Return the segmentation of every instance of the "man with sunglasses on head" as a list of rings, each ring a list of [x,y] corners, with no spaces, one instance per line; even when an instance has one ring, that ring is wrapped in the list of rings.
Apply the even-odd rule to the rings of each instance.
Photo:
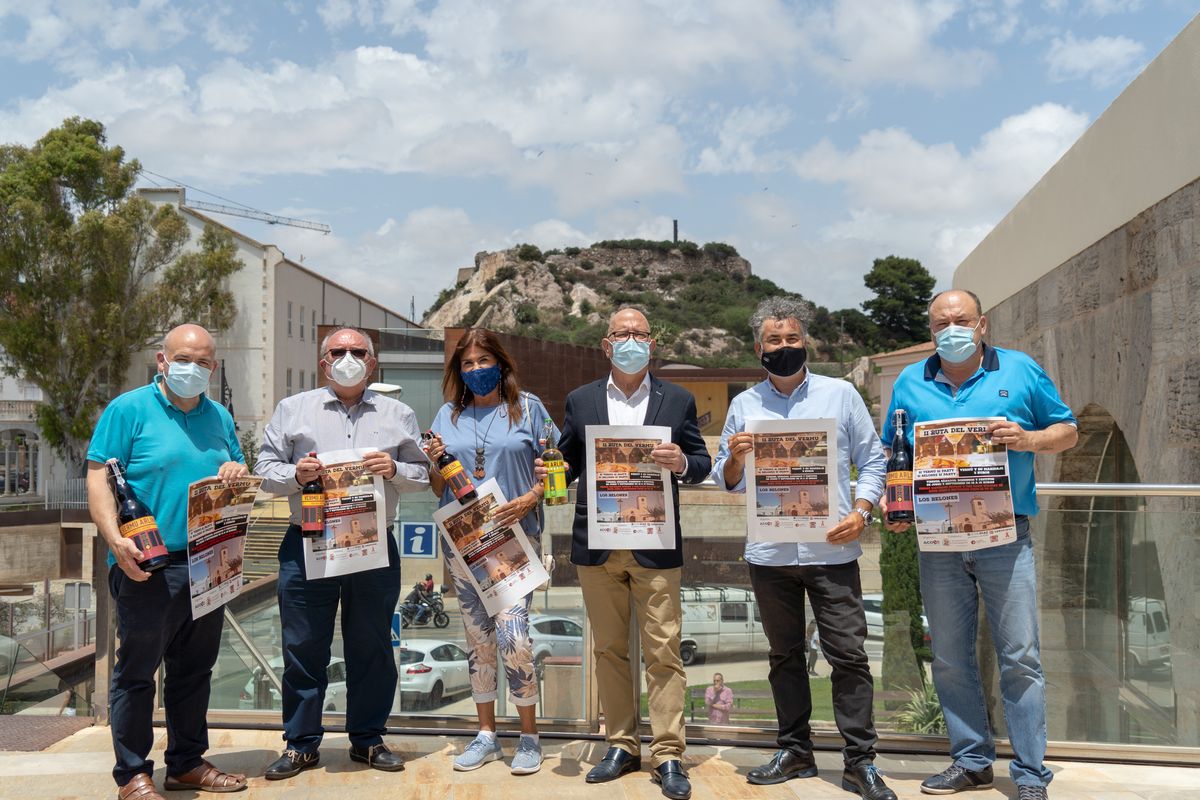
[[[382,739],[398,682],[389,626],[400,594],[400,561],[392,529],[398,493],[429,490],[428,462],[418,444],[420,433],[414,412],[407,405],[366,388],[377,363],[370,338],[358,329],[344,328],[330,333],[321,344],[321,365],[330,385],[285,398],[279,403],[264,436],[255,471],[264,478],[262,489],[290,498],[290,523],[281,546],[278,588],[284,664],[282,691],[285,751],[264,773],[268,780],[286,779],[317,765],[323,732],[322,717],[335,620],[340,600],[347,692],[346,727],[350,741],[350,759],[384,771],[400,771],[404,765],[401,755],[391,752]],[[384,479],[389,566],[342,576],[306,579],[301,532],[301,486],[315,479],[323,464],[308,453],[348,449],[370,449],[363,459],[368,470]]]
[[[641,767],[637,696],[634,692],[629,647],[631,618],[629,601],[633,601],[645,668],[651,729],[652,779],[670,800],[686,800],[692,791],[682,764],[686,678],[680,655],[682,612],[680,594],[682,546],[679,524],[678,482],[694,484],[705,480],[712,463],[699,429],[694,397],[683,388],[660,381],[649,372],[653,340],[646,317],[638,310],[624,307],[611,316],[608,334],[600,344],[613,365],[610,375],[570,392],[559,447],[568,466],[567,481],[580,480],[573,528],[571,561],[577,565],[582,592],[593,634],[600,702],[604,711],[609,751],[585,779],[590,783],[608,782]],[[671,442],[654,447],[649,457],[671,471],[676,524],[673,549],[595,550],[588,547],[586,432],[587,425],[654,425],[671,427]]]

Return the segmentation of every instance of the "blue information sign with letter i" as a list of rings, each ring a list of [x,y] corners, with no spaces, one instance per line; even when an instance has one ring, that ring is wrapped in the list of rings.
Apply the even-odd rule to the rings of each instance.
[[[402,558],[414,558],[437,559],[438,541],[435,524],[431,522],[425,523],[414,523],[406,522],[401,524],[401,543],[400,554]]]

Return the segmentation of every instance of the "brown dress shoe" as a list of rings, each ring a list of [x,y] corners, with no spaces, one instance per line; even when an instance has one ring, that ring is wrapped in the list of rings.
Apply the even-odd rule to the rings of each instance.
[[[169,790],[191,790],[222,793],[240,791],[247,787],[246,775],[222,772],[205,759],[198,766],[186,773],[176,776],[167,776],[164,782],[164,789]]]
[[[117,800],[165,800],[156,790],[150,775],[143,773],[139,773],[118,789]]]

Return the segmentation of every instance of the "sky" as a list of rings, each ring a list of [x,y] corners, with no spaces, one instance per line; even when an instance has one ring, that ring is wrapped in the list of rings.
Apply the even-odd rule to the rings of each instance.
[[[828,308],[856,306],[871,295],[861,280],[876,257],[917,257],[946,288],[956,266],[1193,16],[1197,7],[1186,0],[656,0],[591,3],[545,0],[324,0],[269,2],[135,0],[0,0],[0,142],[31,143],[72,114],[93,118],[147,170],[146,185],[186,184],[189,199],[243,204],[270,213],[327,223],[331,235],[223,216],[221,221],[407,316],[413,304],[418,317],[476,253],[531,242],[545,249],[617,238],[669,239],[674,218],[684,239],[732,243],[759,274]]]

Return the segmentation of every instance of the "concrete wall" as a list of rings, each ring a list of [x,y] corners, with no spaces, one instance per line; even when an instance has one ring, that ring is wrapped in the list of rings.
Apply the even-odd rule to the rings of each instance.
[[[62,534],[60,523],[42,523],[0,528],[0,577],[0,583],[29,583],[49,578],[53,580],[61,577]]]
[[[1195,18],[1130,85],[962,263],[955,273],[954,286],[971,289],[981,296],[987,308],[1014,294],[1200,175],[1200,17]]]

